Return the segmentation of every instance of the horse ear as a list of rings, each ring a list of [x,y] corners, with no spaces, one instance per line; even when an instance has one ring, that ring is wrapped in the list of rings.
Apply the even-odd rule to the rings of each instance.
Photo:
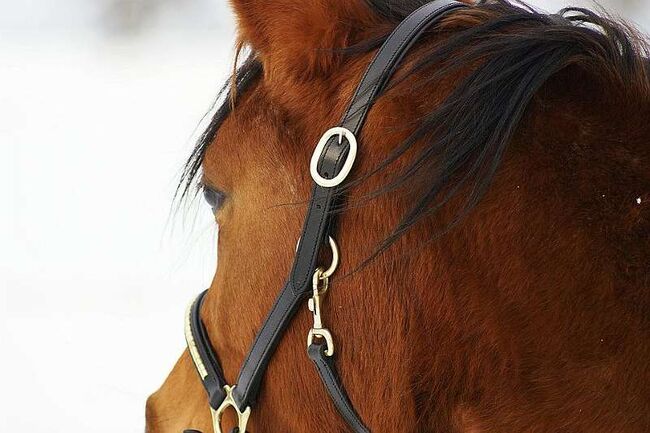
[[[336,50],[356,43],[379,23],[379,17],[373,13],[365,0],[230,0],[238,18],[239,39],[257,52],[264,65],[265,74],[279,71],[298,74],[303,77],[328,72],[335,64],[340,55]]]

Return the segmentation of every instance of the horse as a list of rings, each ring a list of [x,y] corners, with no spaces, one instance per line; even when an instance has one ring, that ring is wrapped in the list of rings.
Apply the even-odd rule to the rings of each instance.
[[[337,219],[334,235],[341,251],[339,268],[330,285],[322,314],[334,337],[340,377],[361,419],[372,432],[599,432],[644,433],[650,431],[650,115],[650,66],[646,41],[633,27],[600,11],[569,7],[552,16],[506,0],[486,0],[452,11],[420,38],[368,112],[354,169],[341,187],[347,197],[331,210]],[[427,0],[340,0],[329,2],[306,0],[230,0],[238,21],[239,60],[231,78],[223,87],[218,107],[188,161],[178,191],[182,198],[203,192],[218,225],[218,269],[204,298],[200,316],[228,381],[233,382],[290,269],[312,189],[309,160],[321,133],[337,123],[371,59],[397,25]],[[271,358],[246,430],[250,432],[349,432],[323,388],[304,347],[313,314],[302,304]],[[210,432],[213,427],[207,398],[189,351],[184,352],[159,390],[146,402],[146,432],[177,433],[189,428]],[[227,411],[222,422],[225,429],[237,425],[236,412]]]

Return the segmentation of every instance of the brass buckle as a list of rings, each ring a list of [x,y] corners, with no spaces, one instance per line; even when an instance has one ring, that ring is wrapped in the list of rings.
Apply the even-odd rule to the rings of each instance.
[[[238,433],[246,433],[246,428],[251,411],[251,408],[249,407],[242,411],[238,406],[233,396],[233,391],[236,387],[225,385],[224,389],[226,393],[226,397],[221,404],[218,409],[214,410],[212,407],[210,408],[212,417],[214,432],[217,433],[223,433],[221,426],[221,421],[224,413],[227,408],[232,407],[236,412],[238,420]]]
[[[315,338],[321,338],[325,340],[326,346],[325,356],[331,357],[334,353],[334,344],[332,334],[323,324],[321,314],[321,304],[322,298],[328,290],[329,284],[329,276],[326,275],[322,268],[316,268],[313,278],[313,293],[308,303],[309,310],[312,312],[314,324],[307,337],[307,348],[311,346]]]

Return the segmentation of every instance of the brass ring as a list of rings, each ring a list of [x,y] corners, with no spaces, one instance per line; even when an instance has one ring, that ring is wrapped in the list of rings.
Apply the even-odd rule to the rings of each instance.
[[[338,246],[334,239],[329,235],[329,244],[331,249],[332,255],[332,260],[331,264],[327,270],[323,271],[321,279],[328,279],[336,270],[338,266],[339,262],[339,251]]]
[[[339,251],[338,246],[335,240],[330,236],[328,236],[329,243],[332,253],[332,260],[331,264],[328,269],[322,272],[321,279],[325,279],[331,277],[337,268],[339,263]],[[297,252],[301,239],[299,238],[296,244],[296,250]]]

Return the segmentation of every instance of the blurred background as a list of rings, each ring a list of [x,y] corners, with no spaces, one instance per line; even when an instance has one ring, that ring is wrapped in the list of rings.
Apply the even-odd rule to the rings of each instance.
[[[0,3],[0,191],[4,202],[0,208],[0,322],[1,349],[0,430],[39,432],[143,432],[145,398],[160,385],[184,347],[182,320],[184,309],[193,296],[208,285],[215,268],[216,229],[207,206],[191,205],[174,213],[172,199],[182,164],[189,153],[199,124],[232,65],[235,21],[225,0],[24,0]],[[607,0],[600,3],[650,32],[650,7],[642,0]],[[534,5],[555,13],[566,1],[534,1]],[[571,4],[594,6],[591,2],[575,1]]]

